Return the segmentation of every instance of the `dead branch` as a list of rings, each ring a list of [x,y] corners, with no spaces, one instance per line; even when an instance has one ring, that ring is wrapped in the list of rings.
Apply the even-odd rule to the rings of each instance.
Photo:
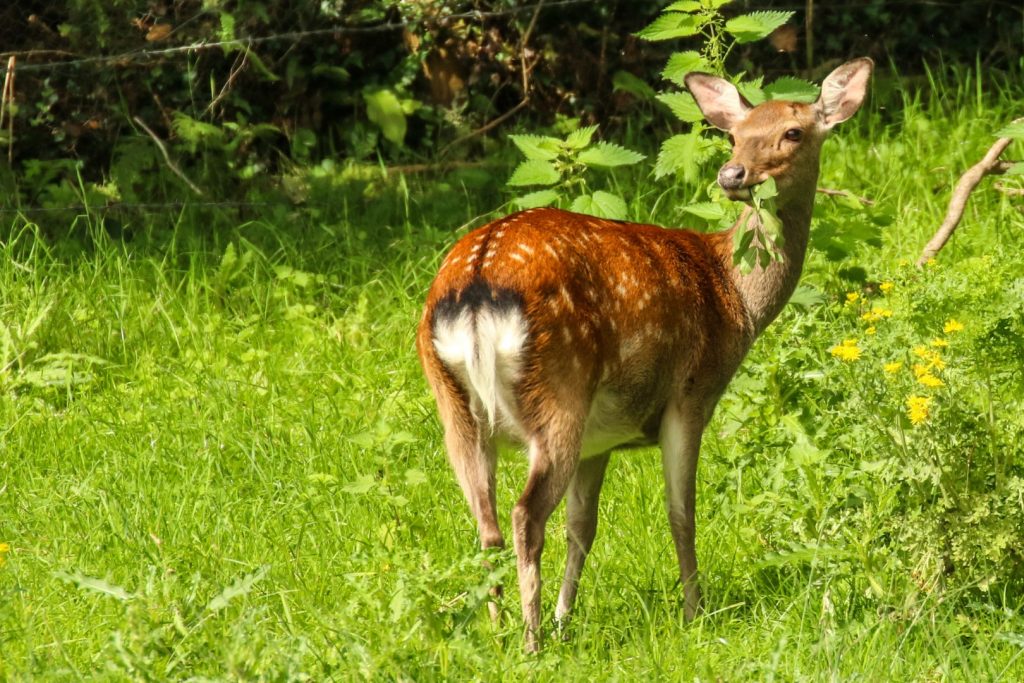
[[[228,94],[238,76],[247,66],[251,47],[251,42],[240,54],[236,59],[230,71],[227,79],[221,90],[204,111],[202,115],[213,114],[215,109]]]
[[[540,58],[535,58],[532,64],[528,64],[527,55],[527,45],[530,37],[536,25],[540,12],[544,5],[546,0],[541,0],[536,6],[530,22],[521,39],[519,49],[520,56],[521,78],[523,96],[521,101],[512,108],[479,128],[455,139],[440,150],[438,156],[442,157],[453,147],[488,131],[496,127],[526,106],[530,100],[529,78],[533,67]]]
[[[962,175],[955,186],[944,221],[926,246],[917,262],[917,266],[921,267],[941,250],[957,228],[962,218],[968,198],[983,177],[987,175],[999,175],[1005,173],[1014,163],[998,159],[1012,141],[1012,138],[999,138],[990,148],[983,158]],[[1024,121],[1024,118],[1018,118],[1013,123]]]
[[[13,142],[14,138],[13,129],[14,120],[13,105],[15,94],[15,77],[16,57],[12,55],[9,58],[3,86],[2,95],[0,98],[0,130],[3,125],[5,114],[9,115],[8,128],[8,159],[9,165],[13,163]]]
[[[132,118],[153,140],[160,150],[165,160],[167,167],[176,175],[184,181],[193,192],[200,196],[204,195],[201,189],[190,180],[171,159],[168,150],[163,142],[137,115]]]
[[[1008,196],[1014,197],[1017,196],[1024,196],[1024,188],[1018,187],[1010,187],[1001,182],[997,182],[992,186],[998,191]]]

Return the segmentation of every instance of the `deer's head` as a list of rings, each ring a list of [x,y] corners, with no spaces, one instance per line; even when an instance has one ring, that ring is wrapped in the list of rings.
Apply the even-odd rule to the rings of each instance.
[[[684,80],[708,122],[729,134],[733,145],[732,158],[719,170],[718,183],[728,197],[734,200],[750,200],[752,187],[771,177],[775,179],[779,192],[778,202],[780,207],[796,196],[812,196],[818,173],[818,162],[821,145],[831,128],[852,116],[863,101],[873,64],[869,58],[859,58],[838,67],[823,82],[819,99],[813,104],[776,100],[767,101],[754,108],[729,81],[708,74],[693,72]]]

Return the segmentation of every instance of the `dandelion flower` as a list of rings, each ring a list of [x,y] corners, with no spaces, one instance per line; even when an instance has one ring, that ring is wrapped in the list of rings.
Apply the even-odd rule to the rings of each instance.
[[[930,342],[930,346],[939,348],[948,347],[949,343],[948,341],[942,338],[935,338]]]
[[[865,329],[865,334],[870,335],[875,335],[877,331],[876,327],[873,325]]]
[[[964,330],[964,325],[958,321],[954,319],[950,319],[945,322],[943,330],[945,334],[949,334],[959,332]]]
[[[887,294],[894,289],[894,283],[890,281],[885,281],[887,282],[883,282],[879,285],[879,289],[883,294]]]
[[[926,372],[917,376],[917,381],[924,386],[931,388],[937,388],[945,385],[941,379],[928,372]]]
[[[851,305],[856,303],[860,298],[860,293],[853,291],[855,292],[848,292],[845,297],[847,305]]]
[[[917,425],[924,423],[928,419],[931,400],[929,397],[924,397],[911,395],[906,402],[908,416],[912,424]]]
[[[857,345],[857,339],[846,339],[841,343],[830,348],[830,353],[835,357],[848,362],[852,362],[858,360],[861,354],[861,350]]]
[[[918,345],[912,349],[912,353],[916,356],[923,359],[928,359],[933,352],[927,347],[923,345]]]
[[[929,267],[933,267],[937,265],[937,260],[933,257],[926,260],[925,265]]]
[[[892,317],[894,311],[876,305],[872,310],[867,311],[860,316],[863,321],[872,322]]]
[[[898,372],[902,367],[903,363],[899,361],[895,361],[888,363],[884,364],[883,368],[885,372],[890,374]]]
[[[0,567],[4,566],[6,562],[6,555],[10,550],[10,545],[5,542],[0,544]]]

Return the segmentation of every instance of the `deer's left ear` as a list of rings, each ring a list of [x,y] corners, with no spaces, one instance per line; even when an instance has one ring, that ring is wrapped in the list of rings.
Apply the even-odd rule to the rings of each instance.
[[[835,69],[822,83],[821,94],[816,105],[824,128],[829,129],[835,125],[850,118],[858,110],[866,95],[867,87],[873,68],[873,61],[866,57],[853,60]]]

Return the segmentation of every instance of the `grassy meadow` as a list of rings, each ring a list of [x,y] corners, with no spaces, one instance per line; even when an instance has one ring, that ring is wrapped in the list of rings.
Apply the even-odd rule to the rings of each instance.
[[[717,680],[1011,681],[1024,679],[1024,435],[1022,202],[983,181],[972,198],[959,233],[933,264],[919,270],[912,265],[943,217],[952,184],[1020,111],[1021,85],[969,70],[906,83],[882,76],[864,109],[825,145],[821,184],[873,199],[873,207],[820,195],[820,222],[799,295],[758,343],[722,402],[706,437],[698,483],[698,545],[707,609],[692,625],[683,623],[674,553],[664,509],[660,461],[654,449],[614,456],[604,487],[597,540],[582,579],[577,615],[565,640],[550,637],[539,656],[523,655],[514,562],[506,551],[484,570],[472,518],[446,462],[439,423],[415,356],[413,338],[425,291],[444,252],[466,229],[501,211],[513,149],[489,166],[435,176],[344,173],[344,164],[306,176],[308,202],[115,214],[4,214],[0,253],[0,680]],[[699,187],[654,180],[648,163],[601,178],[627,199],[633,220],[669,225],[698,224],[678,208],[696,198]],[[565,550],[562,509],[552,517],[543,566],[545,619],[551,621]],[[503,527],[524,480],[524,458],[503,453],[498,486]],[[493,577],[508,584],[502,625],[491,626],[484,603]],[[627,129],[617,141],[651,153],[658,144]],[[1006,156],[1024,156],[1017,142]]]

